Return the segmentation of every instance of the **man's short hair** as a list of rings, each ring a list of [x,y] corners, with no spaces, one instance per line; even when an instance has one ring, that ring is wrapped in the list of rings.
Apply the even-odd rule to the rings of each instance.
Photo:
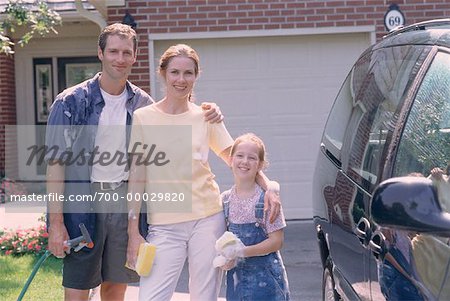
[[[131,39],[133,40],[133,49],[135,53],[137,49],[137,35],[134,29],[132,28],[128,25],[120,23],[115,23],[110,25],[109,25],[103,29],[99,36],[98,42],[98,46],[99,46],[102,52],[104,52],[106,45],[107,39],[108,37],[113,35],[117,35],[122,38]]]

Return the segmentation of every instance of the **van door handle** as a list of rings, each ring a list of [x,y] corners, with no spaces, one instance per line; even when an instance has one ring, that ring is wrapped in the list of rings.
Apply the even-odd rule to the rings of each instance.
[[[383,233],[377,230],[373,234],[371,238],[369,243],[369,247],[373,254],[376,259],[378,259],[383,260],[386,253],[386,249],[385,242],[386,239]]]
[[[321,143],[320,147],[322,151],[340,170],[342,166],[342,165],[341,161],[333,154],[327,149],[323,143]]]
[[[354,231],[356,235],[364,246],[367,246],[369,242],[372,233],[370,225],[370,223],[366,218],[362,217],[359,221]]]

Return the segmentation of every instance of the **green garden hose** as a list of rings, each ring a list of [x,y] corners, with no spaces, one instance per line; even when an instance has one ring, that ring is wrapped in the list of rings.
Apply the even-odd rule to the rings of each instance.
[[[21,301],[23,297],[28,289],[28,288],[40,267],[47,258],[51,255],[50,251],[46,250],[46,252],[42,255],[38,261],[34,266],[32,271],[19,296],[17,300],[17,301]]]

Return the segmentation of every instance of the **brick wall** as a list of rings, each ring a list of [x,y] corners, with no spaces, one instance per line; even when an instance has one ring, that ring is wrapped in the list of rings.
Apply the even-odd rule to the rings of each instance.
[[[0,54],[0,132],[0,177],[2,176],[6,169],[8,169],[7,175],[13,177],[17,176],[17,156],[10,156],[10,154],[17,154],[17,150],[14,137],[11,137],[11,133],[9,131],[6,140],[7,143],[5,145],[5,125],[16,125],[16,111],[15,88],[14,80],[15,76],[14,67],[14,61],[13,57],[9,57],[4,54]],[[8,152],[8,162],[5,162],[5,152]]]
[[[377,39],[381,39],[386,32],[383,21],[384,16],[392,2],[396,3],[402,11],[408,24],[435,18],[443,18],[450,17],[450,0],[410,0],[396,1],[374,0],[321,1],[315,0],[302,1],[296,0],[174,0],[161,1],[152,0],[127,0],[124,7],[108,8],[109,22],[120,22],[127,10],[135,18],[140,41],[140,53],[131,80],[149,92],[148,57],[147,43],[149,33],[211,32],[216,31],[284,29],[353,26],[375,25]]]

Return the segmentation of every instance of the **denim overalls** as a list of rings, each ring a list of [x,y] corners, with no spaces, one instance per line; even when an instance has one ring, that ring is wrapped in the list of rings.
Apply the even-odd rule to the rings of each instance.
[[[227,278],[226,299],[229,301],[239,300],[240,301],[248,301],[252,300],[257,301],[274,301],[289,300],[289,290],[286,272],[279,252],[274,252],[264,256],[248,257],[239,261],[236,267],[227,272]],[[234,224],[229,222],[229,195],[224,197],[224,210],[229,232],[233,232],[246,246],[257,244],[267,239],[267,234],[263,228],[264,206],[264,191],[259,200],[255,206],[256,223]]]

